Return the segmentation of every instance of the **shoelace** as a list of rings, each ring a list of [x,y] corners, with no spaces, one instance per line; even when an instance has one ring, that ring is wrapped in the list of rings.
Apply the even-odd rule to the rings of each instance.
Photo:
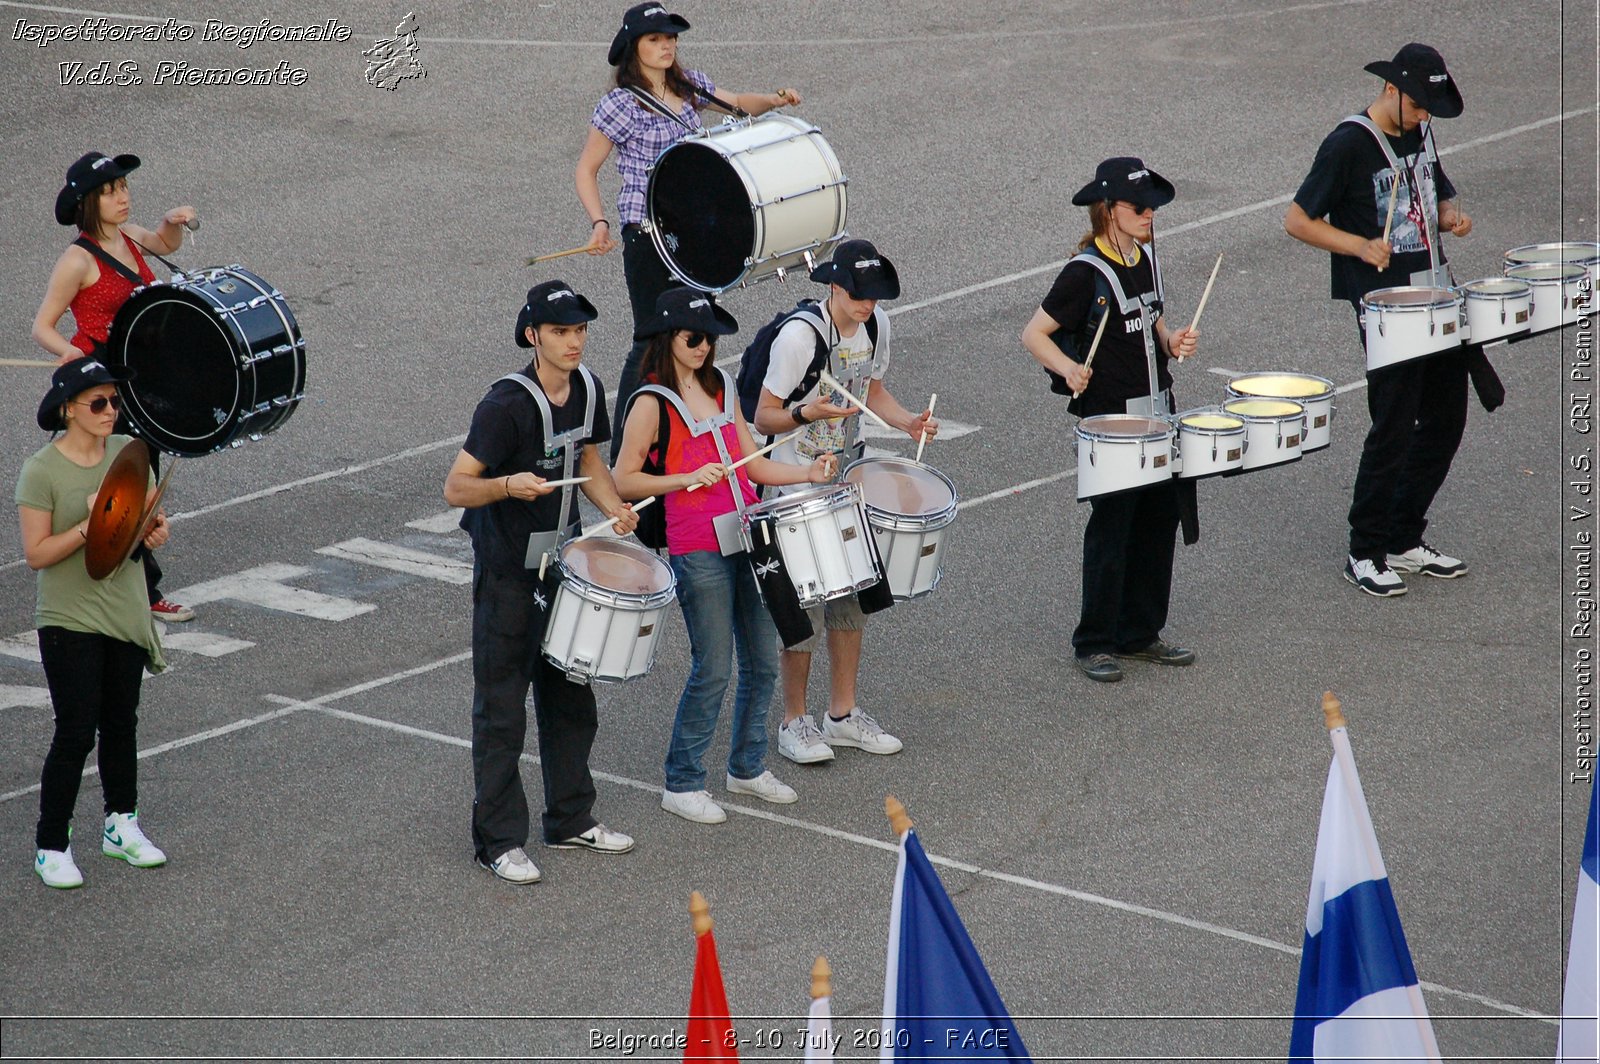
[[[874,736],[883,734],[883,729],[872,717],[858,709],[846,720],[854,719],[862,732]]]

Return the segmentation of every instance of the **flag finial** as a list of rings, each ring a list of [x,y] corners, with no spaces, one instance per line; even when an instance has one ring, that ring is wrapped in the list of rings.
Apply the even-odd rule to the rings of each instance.
[[[913,827],[913,823],[908,814],[904,805],[894,796],[890,795],[885,798],[885,811],[890,821],[893,832],[897,837],[903,835]]]
[[[831,996],[831,968],[825,957],[819,955],[815,962],[811,971],[811,998],[815,1000]]]
[[[709,905],[704,896],[698,891],[693,891],[690,897],[689,910],[692,917],[694,934],[698,937],[711,932],[714,924],[709,912]]]
[[[1341,704],[1336,696],[1330,691],[1326,691],[1323,696],[1322,705],[1326,726],[1330,731],[1341,727],[1345,727],[1347,723],[1342,711]]]

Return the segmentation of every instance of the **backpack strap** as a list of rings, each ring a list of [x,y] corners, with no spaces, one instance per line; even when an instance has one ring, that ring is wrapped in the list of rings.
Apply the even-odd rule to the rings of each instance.
[[[1395,154],[1387,137],[1364,112],[1348,116],[1343,122],[1360,126],[1368,131],[1382,152],[1393,173],[1396,186],[1401,178],[1402,164]],[[1429,219],[1429,213],[1425,205],[1419,204],[1424,226],[1424,241],[1428,249],[1431,269],[1437,276],[1441,263],[1438,245],[1438,235]],[[1423,161],[1429,164],[1434,174],[1435,190],[1437,190],[1437,153],[1430,123],[1423,123],[1419,128]],[[1436,202],[1434,206],[1435,215],[1438,208]]]

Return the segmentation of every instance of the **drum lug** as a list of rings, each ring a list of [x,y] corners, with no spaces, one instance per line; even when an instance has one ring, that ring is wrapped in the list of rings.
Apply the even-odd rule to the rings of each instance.
[[[803,260],[806,266],[808,274],[816,269],[816,263],[813,255],[812,250],[806,250],[803,254]]]
[[[785,268],[780,266],[775,268],[774,273],[776,279],[781,282],[786,280],[787,272]]]

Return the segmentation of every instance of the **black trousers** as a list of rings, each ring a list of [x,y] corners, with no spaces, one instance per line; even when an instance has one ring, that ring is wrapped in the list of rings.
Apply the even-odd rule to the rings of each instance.
[[[1468,362],[1482,348],[1472,345],[1440,354],[1392,365],[1368,374],[1367,396],[1371,423],[1360,458],[1349,515],[1351,557],[1381,561],[1387,553],[1403,553],[1422,542],[1427,512],[1445,480],[1462,439],[1467,418]]]
[[[474,775],[472,830],[476,856],[487,862],[529,841],[529,811],[519,769],[527,725],[527,696],[532,688],[544,792],[543,839],[553,843],[582,833],[598,823],[590,814],[597,794],[587,761],[597,729],[596,701],[589,685],[573,683],[543,658],[540,649],[553,596],[548,585],[495,573],[479,564],[474,571],[472,752]]]
[[[635,339],[624,363],[618,383],[614,413],[612,418],[611,461],[615,465],[623,435],[623,423],[628,401],[638,388],[641,362],[648,341],[637,337],[638,331],[654,316],[657,297],[664,291],[681,283],[672,274],[660,257],[648,233],[635,223],[623,227],[623,252],[625,279],[633,317]]]
[[[1076,655],[1138,651],[1158,639],[1167,619],[1171,589],[1176,536],[1180,518],[1178,483],[1176,479],[1090,499],[1092,513],[1084,532],[1081,616],[1071,641]]]
[[[38,630],[39,646],[54,709],[55,729],[41,776],[40,815],[36,830],[36,848],[63,851],[69,843],[69,830],[87,758],[99,739],[98,762],[106,813],[134,813],[137,808],[137,710],[147,652],[140,646],[97,633],[85,633],[49,625]]]

